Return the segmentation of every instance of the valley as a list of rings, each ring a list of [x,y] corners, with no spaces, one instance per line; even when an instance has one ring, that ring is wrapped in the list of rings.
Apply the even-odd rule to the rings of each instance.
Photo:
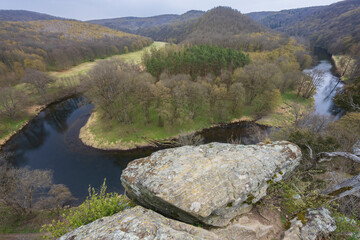
[[[109,18],[83,21],[25,10],[0,10],[0,217],[0,238],[11,239],[57,239],[142,239],[146,236],[150,239],[315,239],[358,239],[360,222],[359,176],[360,118],[360,89],[359,0],[346,0],[322,6],[304,5],[309,7],[277,11],[273,10],[243,14],[239,8],[219,6],[206,10],[189,10],[182,14],[165,14],[152,16],[138,12],[140,17],[124,17],[116,15]]]

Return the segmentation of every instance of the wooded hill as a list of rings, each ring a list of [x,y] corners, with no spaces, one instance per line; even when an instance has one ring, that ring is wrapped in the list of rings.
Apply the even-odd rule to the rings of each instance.
[[[60,20],[50,20],[46,21],[12,22],[0,22],[0,86],[15,85],[24,74],[24,69],[29,68],[42,71],[51,70],[61,70],[95,58],[101,58],[112,55],[140,49],[150,44],[152,41],[148,38],[113,30],[109,28],[93,24],[86,23],[78,21]]]
[[[241,49],[245,51],[254,51],[258,50],[261,51],[267,49],[272,49],[277,48],[273,45],[280,36],[272,33],[267,29],[254,21],[250,18],[236,10],[226,7],[217,7],[207,12],[194,23],[193,26],[190,26],[185,37],[180,40],[184,43],[197,44],[209,44]],[[284,44],[285,42],[280,43]]]
[[[204,44],[216,45],[224,47],[229,47],[235,49],[241,49],[248,52],[272,50],[284,45],[289,41],[289,37],[272,31],[258,23],[254,21],[249,17],[229,7],[216,7],[203,14],[200,18],[191,22],[189,21],[184,23],[172,25],[157,32],[157,36],[163,38],[162,40],[172,40],[178,43],[195,45]]]
[[[159,39],[157,37],[157,33],[171,30],[172,25],[177,25],[192,21],[200,17],[205,12],[201,11],[192,10],[180,15],[172,14],[168,14],[149,17],[128,17],[109,19],[92,20],[88,22],[105,26],[114,29],[119,30],[130,33],[136,34],[153,38],[155,40],[163,40],[163,38]]]
[[[324,6],[319,6],[321,7],[312,7],[300,8],[296,9],[282,10],[278,12],[274,11],[255,12],[247,14],[250,17],[254,20],[264,24],[272,29],[284,28],[292,25],[296,23],[297,22],[306,20],[308,17],[324,8]]]
[[[360,40],[360,1],[356,0],[346,0],[326,6],[296,9],[290,10],[286,10],[270,14],[268,17],[265,11],[262,14],[265,18],[259,18],[259,13],[252,13],[248,15],[263,24],[273,29],[286,32],[294,36],[302,36],[308,38],[317,46],[323,47],[327,49],[332,53],[339,53],[348,51],[353,46],[357,45]]]
[[[271,50],[285,44],[288,40],[287,36],[273,32],[260,24],[255,22],[249,17],[236,10],[226,7],[217,7],[203,14],[197,11],[191,11],[179,16],[178,21],[161,21],[159,16],[151,18],[140,18],[144,20],[143,25],[138,25],[139,18],[127,19],[127,23],[124,19],[117,21],[116,26],[112,25],[107,26],[119,29],[124,29],[130,26],[134,29],[138,27],[134,32],[141,35],[150,37],[159,41],[167,41],[177,43],[204,44],[208,44],[239,49],[246,51],[256,51]],[[92,21],[101,24],[111,23],[111,18],[110,20]],[[141,26],[149,25],[154,26],[147,28]],[[160,23],[156,24],[156,18]]]
[[[50,15],[31,11],[21,10],[0,10],[0,21],[29,21],[48,20],[59,20],[61,19],[66,20],[63,18],[57,17]]]

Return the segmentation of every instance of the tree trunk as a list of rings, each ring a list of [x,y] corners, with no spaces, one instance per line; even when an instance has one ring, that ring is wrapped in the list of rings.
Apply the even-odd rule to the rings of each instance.
[[[335,199],[337,199],[342,198],[346,196],[351,195],[357,192],[359,193],[360,191],[360,174],[343,182],[337,185],[331,187],[325,190],[323,193],[324,194],[336,197]]]
[[[360,157],[354,154],[349,153],[345,152],[322,152],[317,155],[318,162],[322,162],[329,161],[334,157],[343,157],[349,159],[358,163],[360,163]]]
[[[337,197],[335,199],[343,198],[344,197],[353,194],[357,192],[360,192],[360,174],[343,182],[337,185],[331,187],[325,190],[323,193],[324,194]],[[331,158],[336,157],[342,157],[351,160],[355,162],[360,163],[360,139],[354,144],[353,148],[353,152],[354,154],[346,152],[323,152],[318,154],[316,159],[320,162],[327,161],[331,160]]]

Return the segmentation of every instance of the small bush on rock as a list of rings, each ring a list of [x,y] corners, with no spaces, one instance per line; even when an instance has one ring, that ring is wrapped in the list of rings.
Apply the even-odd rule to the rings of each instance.
[[[106,179],[98,192],[93,188],[89,187],[89,195],[85,201],[79,206],[70,210],[64,214],[62,219],[58,221],[53,220],[51,224],[44,225],[41,231],[45,233],[44,238],[49,239],[57,238],[72,230],[106,216],[110,216],[118,212],[135,206],[130,199],[123,195],[119,195],[118,193],[106,193],[107,188],[105,183]]]

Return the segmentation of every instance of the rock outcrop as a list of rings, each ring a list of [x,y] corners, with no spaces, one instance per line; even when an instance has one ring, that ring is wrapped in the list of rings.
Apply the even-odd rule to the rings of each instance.
[[[198,146],[186,146],[178,148],[162,150],[154,153],[151,156],[133,161],[128,166],[123,172],[121,179],[128,196],[145,207],[153,209],[165,215],[190,223],[200,222],[211,226],[225,226],[236,216],[249,211],[253,203],[264,197],[269,183],[280,181],[284,175],[290,172],[299,164],[301,157],[301,150],[294,144],[287,142],[275,142],[271,144],[241,145],[214,143]]]
[[[300,220],[296,218],[291,221],[291,227],[285,232],[283,240],[315,240],[319,237],[325,236],[330,233],[336,230],[336,224],[330,213],[328,209],[324,208],[318,209],[312,209],[308,210],[304,217],[306,219]],[[305,222],[305,225],[302,223]]]
[[[138,205],[137,207],[130,209],[124,211],[109,217],[102,218],[68,233],[61,237],[60,240],[68,240],[97,239],[95,240],[112,239],[133,240],[148,239],[187,240],[198,240],[202,239],[211,240],[221,240],[216,234],[200,228],[174,220],[166,218],[159,214],[151,210],[146,209]]]
[[[248,216],[241,216],[240,218],[232,222],[227,226],[223,228],[215,228],[210,231],[213,232],[222,240],[238,240],[242,239],[251,240],[257,240],[274,239],[271,237],[275,230],[272,225],[265,225],[259,222],[258,220],[249,218]]]
[[[267,240],[274,239],[275,228],[271,225],[265,225],[258,221],[251,213],[237,218],[224,228],[216,228],[205,229],[167,218],[151,210],[146,209],[140,206],[129,209],[109,217],[102,218],[74,230],[61,237],[60,240],[77,240],[94,239],[98,240],[107,239],[129,240],[154,239],[203,240]]]

